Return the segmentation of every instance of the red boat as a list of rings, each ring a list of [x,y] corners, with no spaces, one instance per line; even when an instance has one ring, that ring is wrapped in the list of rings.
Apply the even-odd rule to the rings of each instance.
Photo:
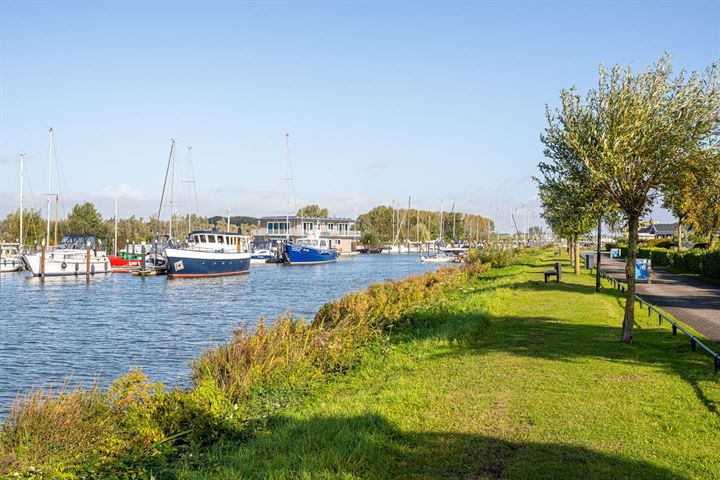
[[[134,270],[137,270],[141,268],[141,254],[133,254],[122,252],[120,252],[120,255],[108,257],[110,262],[111,268],[113,273],[130,273]]]

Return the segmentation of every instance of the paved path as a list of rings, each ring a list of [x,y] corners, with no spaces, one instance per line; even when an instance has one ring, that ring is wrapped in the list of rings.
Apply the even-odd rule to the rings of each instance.
[[[658,306],[716,343],[720,344],[720,287],[690,277],[654,270],[651,279],[651,283],[637,283],[637,293],[652,304]],[[625,261],[612,259],[604,254],[601,261],[601,269],[618,280],[625,281]]]

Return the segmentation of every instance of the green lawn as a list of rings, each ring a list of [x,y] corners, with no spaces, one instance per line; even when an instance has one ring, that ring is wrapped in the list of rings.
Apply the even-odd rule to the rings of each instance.
[[[518,265],[491,272],[448,302],[414,315],[411,327],[398,326],[397,332],[367,347],[360,367],[331,381],[301,405],[272,420],[266,432],[244,443],[215,446],[201,459],[187,459],[180,478],[463,478],[561,479],[720,478],[720,376],[713,376],[711,357],[690,351],[686,337],[674,337],[639,310],[635,345],[627,346],[619,343],[623,299],[608,287],[603,294],[595,294],[593,276],[565,274],[562,283],[543,283],[541,272],[556,259],[548,253]]]

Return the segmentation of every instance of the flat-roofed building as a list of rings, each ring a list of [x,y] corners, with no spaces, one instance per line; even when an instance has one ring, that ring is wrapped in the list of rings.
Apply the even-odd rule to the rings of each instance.
[[[284,216],[269,216],[259,218],[259,226],[253,230],[253,240],[257,242],[278,241],[284,240],[289,236],[291,241],[317,234],[321,237],[331,240],[332,247],[344,253],[353,252],[360,237],[360,232],[355,230],[355,220],[348,218]]]

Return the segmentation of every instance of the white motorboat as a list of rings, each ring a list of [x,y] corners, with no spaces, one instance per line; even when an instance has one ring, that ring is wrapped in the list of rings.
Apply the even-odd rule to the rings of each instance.
[[[445,263],[458,261],[456,255],[448,254],[441,253],[436,255],[432,255],[424,256],[426,255],[420,256],[421,262],[428,263]]]
[[[104,251],[98,250],[96,236],[88,235],[66,235],[57,247],[48,249],[44,252],[23,255],[23,260],[34,276],[38,277],[55,276],[74,276],[102,274],[109,274],[112,270],[109,259]]]
[[[273,252],[269,249],[258,249],[252,251],[250,262],[251,265],[260,265],[267,264],[270,259],[274,258]]]
[[[16,272],[24,269],[25,265],[21,257],[19,244],[15,243],[6,243],[4,244],[0,244],[0,273]]]

